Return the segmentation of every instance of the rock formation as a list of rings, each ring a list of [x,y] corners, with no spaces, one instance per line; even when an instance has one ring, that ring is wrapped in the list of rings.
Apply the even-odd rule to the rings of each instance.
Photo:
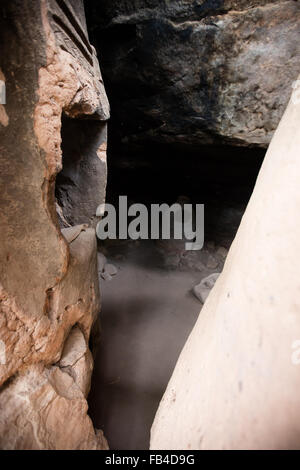
[[[152,427],[152,449],[271,448],[299,447],[299,341],[299,288],[297,258],[300,246],[299,205],[299,96],[300,50],[299,46],[300,4],[295,0],[89,0],[86,4],[92,42],[96,44],[114,109],[112,141],[119,173],[117,195],[127,188],[133,201],[139,187],[147,203],[206,196],[211,205],[207,224],[213,245],[196,254],[183,255],[183,243],[157,243],[158,252],[167,251],[166,266],[171,269],[198,268],[204,279],[194,293],[205,303],[199,319],[181,355]],[[100,306],[99,275],[111,285],[125,274],[97,252],[96,233],[97,207],[105,201],[107,172],[107,123],[110,111],[96,52],[89,39],[83,0],[9,0],[1,2],[0,27],[0,193],[0,449],[108,449],[103,432],[94,428],[88,413],[87,397],[90,389],[94,346]],[[253,195],[222,273],[217,279],[232,239],[231,235],[240,220],[260,158],[273,138]],[[156,388],[155,377],[142,368],[140,383],[134,375],[127,380],[127,387],[149,388],[149,377]],[[132,177],[132,186],[123,169],[139,168],[146,178]],[[223,193],[238,203],[224,212]],[[294,86],[294,94],[277,132],[273,135]],[[152,348],[155,330],[153,321],[147,339]],[[136,299],[125,311],[125,315],[137,306]],[[180,325],[189,328],[185,316]],[[221,230],[222,241],[214,239]],[[129,348],[123,334],[123,346]]]
[[[6,82],[7,104],[1,107],[0,120],[1,237],[0,244],[1,267],[0,316],[0,337],[2,349],[0,372],[0,448],[5,449],[100,449],[108,446],[100,431],[96,433],[87,414],[87,398],[92,368],[92,358],[87,344],[100,307],[97,266],[97,247],[94,226],[97,206],[104,201],[106,181],[106,122],[109,116],[109,108],[94,48],[89,44],[82,1],[50,0],[14,0],[1,4],[0,31],[1,54],[0,63],[0,78]],[[69,227],[63,236],[58,219],[63,227]],[[77,229],[69,229],[78,224],[86,224]]]
[[[299,188],[300,162],[299,158],[300,136],[300,91],[299,86],[294,90],[290,102],[270,145],[252,196],[222,272],[202,309],[199,319],[182,352],[158,411],[152,429],[151,449],[299,449],[300,435],[299,415],[300,411],[299,389],[300,385],[299,360],[300,313],[299,294],[299,265],[300,239],[299,209],[300,205]]]
[[[151,141],[156,143],[181,144],[186,148],[222,144],[238,146],[254,146],[267,147],[285,109],[293,82],[300,72],[299,58],[300,50],[298,37],[300,24],[300,4],[292,0],[176,0],[171,2],[166,0],[131,0],[124,2],[117,0],[88,1],[89,22],[93,31],[93,36],[101,51],[101,61],[104,77],[109,85],[108,90],[113,112],[117,138],[125,144],[139,144]]]

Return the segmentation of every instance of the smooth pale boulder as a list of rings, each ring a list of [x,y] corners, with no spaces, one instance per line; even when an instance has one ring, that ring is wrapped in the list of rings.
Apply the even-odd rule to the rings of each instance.
[[[300,449],[300,362],[295,359],[300,337],[300,170],[300,109],[299,90],[295,87],[291,100],[270,145],[253,193],[230,251],[223,271],[210,294],[195,326],[182,352],[157,413],[151,432],[151,449]]]

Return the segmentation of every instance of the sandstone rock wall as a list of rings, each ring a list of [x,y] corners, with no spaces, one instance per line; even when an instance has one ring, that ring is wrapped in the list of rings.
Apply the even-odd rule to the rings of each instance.
[[[300,51],[299,40],[300,18],[300,3],[293,0],[256,0],[252,1],[212,0],[131,0],[124,2],[116,0],[88,1],[90,24],[94,25],[93,36],[101,49],[104,78],[108,77],[110,99],[118,132],[114,137],[126,144],[135,144],[149,142],[179,144],[194,148],[204,145],[228,144],[238,146],[258,146],[266,148],[269,143],[287,104],[292,84],[300,72]]]
[[[300,449],[300,403],[299,394],[300,380],[299,357],[300,332],[299,275],[300,230],[299,215],[300,199],[299,186],[300,164],[299,156],[300,138],[300,89],[298,85],[271,143],[257,181],[256,186],[226,261],[224,269],[203,308],[196,324],[182,352],[158,411],[152,429],[151,449]]]
[[[0,133],[1,234],[0,247],[0,337],[1,343],[0,386],[0,447],[4,449],[73,449],[106,448],[106,443],[100,432],[96,435],[87,412],[87,397],[92,367],[92,360],[88,345],[91,330],[100,308],[98,281],[95,230],[87,227],[94,224],[97,205],[104,201],[106,180],[106,122],[109,116],[109,108],[95,51],[88,39],[82,2],[57,0],[15,0],[1,4],[0,31],[1,55],[0,59],[1,79],[6,81],[7,105],[1,106]],[[73,160],[67,149],[71,146],[69,135],[61,131],[62,120],[71,120],[77,131],[74,136],[77,152]],[[85,224],[75,237],[65,237],[60,230],[56,208],[59,214],[61,225],[67,227],[80,223]],[[95,187],[93,195],[86,190],[90,176]],[[78,185],[68,197],[64,184]],[[87,130],[86,140],[82,141],[81,119],[83,128]],[[55,179],[61,169],[60,181]]]

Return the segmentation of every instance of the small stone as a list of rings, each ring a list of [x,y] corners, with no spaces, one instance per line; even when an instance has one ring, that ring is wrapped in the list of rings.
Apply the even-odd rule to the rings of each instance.
[[[214,241],[210,241],[206,243],[206,248],[211,251],[214,251],[215,249],[215,243]]]
[[[172,268],[176,268],[179,266],[180,262],[180,256],[175,254],[171,255],[167,255],[165,259],[165,263],[166,267]]]
[[[222,246],[220,246],[217,250],[216,254],[220,256],[221,258],[226,259],[226,258],[228,254],[228,250]]]
[[[212,255],[209,255],[208,260],[207,258],[207,262],[206,264],[207,268],[212,269],[213,269],[217,268],[219,263],[218,262]]]
[[[104,273],[101,273],[101,278],[106,281],[110,281],[112,280],[112,276],[106,272],[102,272]]]
[[[102,273],[104,270],[105,265],[107,264],[107,260],[105,256],[101,253],[98,252],[97,259],[98,257],[98,272]]]
[[[113,258],[118,261],[123,261],[125,260],[125,256],[121,254],[116,254]]]
[[[110,275],[111,276],[115,276],[117,274],[118,270],[113,264],[106,264],[104,268],[104,272]]]
[[[214,286],[220,274],[221,273],[214,273],[209,276],[205,278],[197,285],[193,288],[193,292],[196,297],[204,304],[211,290]]]
[[[197,251],[191,251],[189,252],[185,252],[181,258],[181,265],[190,269],[196,270],[198,271],[202,271],[206,269],[206,267],[201,260],[201,257]]]

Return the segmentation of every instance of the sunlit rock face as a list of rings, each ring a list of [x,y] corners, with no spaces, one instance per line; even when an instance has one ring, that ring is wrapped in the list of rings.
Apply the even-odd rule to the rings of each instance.
[[[0,123],[1,159],[0,179],[1,187],[0,337],[1,343],[0,388],[0,448],[7,449],[93,449],[107,447],[101,432],[96,433],[88,416],[86,398],[89,390],[92,367],[92,358],[88,348],[90,333],[100,308],[97,268],[97,248],[95,232],[93,228],[97,205],[104,201],[106,180],[106,122],[109,116],[109,108],[95,51],[88,40],[82,1],[39,0],[15,1],[2,4],[0,21],[1,63],[1,80],[6,82],[7,104],[1,107]],[[62,120],[73,120],[78,146],[75,162],[70,162],[69,150],[71,137],[65,129],[61,132]],[[76,182],[83,199],[74,189],[67,202],[63,187],[66,181]],[[90,119],[92,138],[83,146],[80,119],[85,129]],[[86,190],[88,177],[99,182],[92,199]],[[59,219],[67,231],[64,236],[59,226]],[[78,223],[82,224],[79,230],[71,228]],[[62,183],[55,180],[60,171]]]
[[[135,144],[147,141],[163,143],[185,144],[190,147],[220,143],[234,145],[266,147],[269,143],[287,103],[292,84],[300,71],[300,48],[299,44],[300,10],[299,2],[278,0],[235,1],[231,0],[206,1],[202,0],[131,0],[124,2],[117,0],[93,1],[86,4],[94,42],[98,44],[101,55],[101,65],[108,88],[118,138],[124,143]]]
[[[223,271],[206,301],[198,320],[182,352],[157,413],[152,429],[151,449],[300,449],[299,351],[300,317],[298,268],[299,264],[300,238],[299,208],[300,204],[299,184],[300,164],[299,156],[300,134],[300,95],[298,87],[295,91],[270,145],[253,193],[239,229],[228,255]]]

